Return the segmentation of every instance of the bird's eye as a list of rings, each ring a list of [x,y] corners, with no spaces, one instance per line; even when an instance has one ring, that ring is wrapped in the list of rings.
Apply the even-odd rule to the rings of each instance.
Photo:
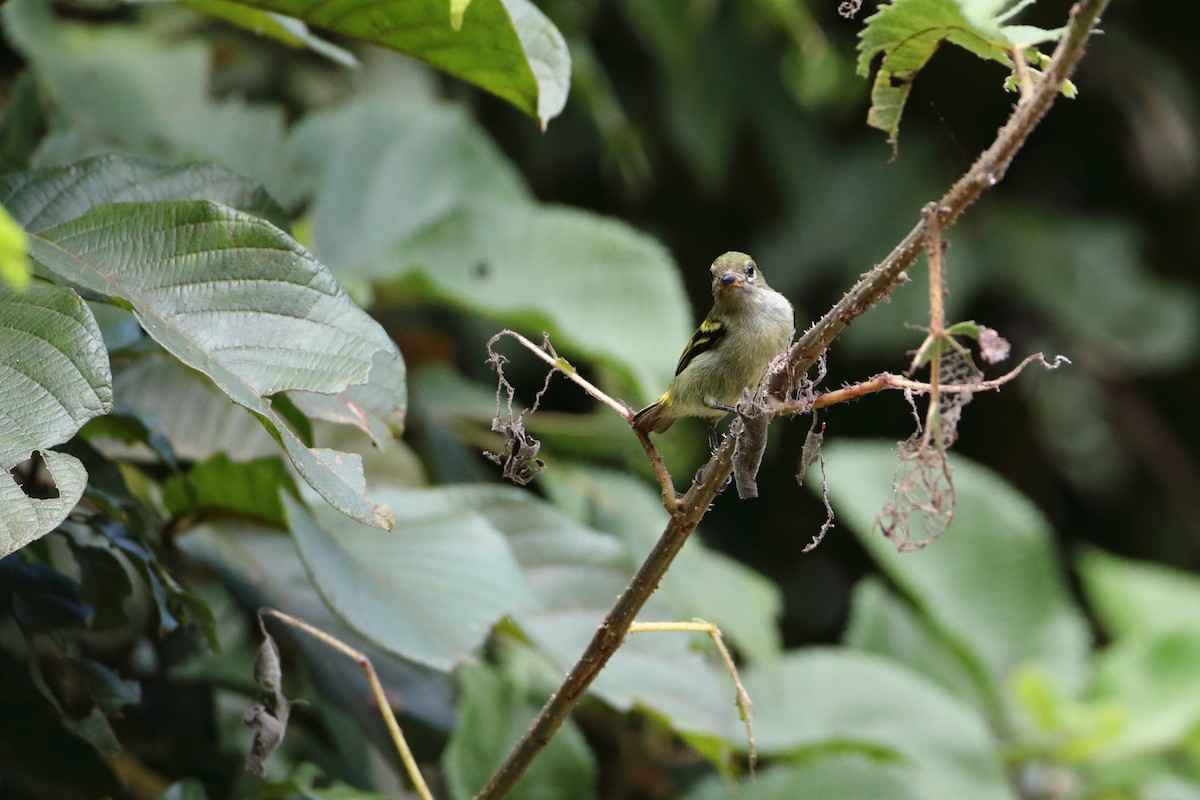
[[[747,261],[744,268],[745,273],[748,277],[753,275],[755,270],[755,266],[753,261]]]

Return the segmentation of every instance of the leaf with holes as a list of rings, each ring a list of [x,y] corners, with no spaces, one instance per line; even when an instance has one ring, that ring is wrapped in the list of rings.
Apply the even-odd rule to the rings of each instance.
[[[81,497],[87,476],[82,464],[74,457],[46,449],[69,439],[85,422],[112,409],[111,373],[98,325],[80,296],[68,289],[38,285],[17,294],[0,281],[0,409],[0,458],[4,472],[0,482],[0,558],[45,534],[58,525]],[[57,496],[39,497],[37,492],[24,492],[9,471],[36,451],[40,452],[47,472],[54,481]]]

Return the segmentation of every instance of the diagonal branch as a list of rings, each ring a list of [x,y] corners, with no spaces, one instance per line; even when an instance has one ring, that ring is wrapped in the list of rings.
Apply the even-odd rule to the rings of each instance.
[[[680,501],[663,534],[603,622],[558,691],[552,695],[501,766],[477,796],[475,800],[497,800],[508,793],[552,737],[624,639],[635,618],[731,474],[734,442],[726,439],[703,470],[703,476]],[[1030,95],[1023,97],[994,142],[936,204],[939,227],[946,228],[987,189],[1001,181],[1013,158],[1053,104],[1064,81],[1070,76],[1085,52],[1086,43],[1109,0],[1081,0],[1072,7],[1068,27],[1049,64]],[[784,369],[772,375],[768,393],[778,402],[786,400],[809,370],[848,324],[891,292],[922,250],[927,239],[924,221],[918,223],[883,262],[862,276],[846,295],[791,346]]]

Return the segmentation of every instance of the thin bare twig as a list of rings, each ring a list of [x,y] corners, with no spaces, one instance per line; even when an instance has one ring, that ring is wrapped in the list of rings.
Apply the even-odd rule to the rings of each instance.
[[[725,643],[720,628],[714,624],[701,619],[696,619],[690,622],[635,622],[630,626],[629,633],[657,632],[702,632],[709,636],[718,652],[732,680],[735,690],[735,702],[747,732],[749,772],[753,777],[757,760],[757,751],[751,715],[752,701],[740,678],[736,665]]]
[[[613,398],[578,374],[574,366],[557,354],[549,344],[548,338],[541,348],[519,333],[505,328],[493,336],[487,343],[487,348],[490,352],[493,346],[500,338],[508,336],[513,338],[554,370],[558,371],[577,384],[590,396],[614,410],[632,426],[634,412],[627,405]],[[663,498],[664,506],[669,513],[674,515],[677,509],[676,492],[671,478],[656,449],[646,434],[634,428],[637,437],[646,452],[659,483]]]
[[[515,331],[504,329],[494,335],[486,344],[489,351],[499,339],[508,336],[514,338],[539,358],[577,384],[591,397],[607,405],[627,420],[632,419],[633,412],[629,407],[608,395],[578,374],[574,366],[551,350],[549,352]]]
[[[259,614],[264,615],[269,614],[289,625],[305,632],[354,661],[364,672],[369,683],[381,715],[404,766],[421,800],[433,800],[433,796],[423,778],[412,753],[393,713],[381,683],[369,658],[361,652],[354,649],[335,637],[305,621],[272,608],[261,608]]]
[[[561,725],[625,637],[635,618],[732,472],[733,441],[728,440],[719,447],[703,471],[701,481],[692,485],[649,555],[599,627],[594,636],[555,694],[549,699],[504,762],[477,796],[477,800],[496,800],[508,793]],[[1028,99],[1019,104],[995,140],[937,204],[943,230],[984,192],[1002,179],[1013,158],[1052,105],[1062,85],[1081,59],[1094,24],[1108,4],[1108,0],[1081,0],[1072,8],[1067,29],[1048,65]],[[864,275],[841,300],[790,347],[785,368],[770,377],[769,394],[776,403],[783,403],[847,324],[891,292],[905,270],[913,263],[925,240],[924,222],[917,224],[884,261]]]

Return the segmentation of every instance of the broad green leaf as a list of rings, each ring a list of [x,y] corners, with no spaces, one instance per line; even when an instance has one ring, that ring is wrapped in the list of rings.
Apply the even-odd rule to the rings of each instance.
[[[460,108],[438,103],[398,103],[370,97],[304,119],[289,141],[289,151],[298,173],[312,176],[312,242],[314,251],[334,270],[353,270],[356,275],[365,268],[371,277],[386,277],[396,270],[387,257],[390,249],[427,225],[469,205],[491,208],[528,204],[533,200],[518,171],[479,126]]]
[[[541,699],[532,695],[521,676],[510,670],[501,670],[480,666],[461,665],[456,671],[460,692],[457,723],[441,760],[451,798],[470,800],[485,783],[526,729],[541,705]],[[583,735],[571,720],[567,720],[508,796],[516,800],[535,800],[561,797],[584,800],[595,796],[596,765]]]
[[[755,779],[741,782],[732,790],[727,779],[715,776],[702,782],[684,795],[684,800],[728,800],[731,796],[741,800],[796,800],[801,797],[823,800],[923,800],[927,795],[921,794],[913,784],[915,770],[906,763],[853,753],[815,754],[797,763],[778,762],[758,771]]]
[[[286,470],[277,458],[269,458],[241,463],[234,462],[222,453],[192,467],[185,475],[174,475],[163,484],[163,501],[169,513],[176,515],[210,512],[239,515],[282,525],[286,523],[280,499],[280,489],[294,490]]]
[[[42,284],[18,293],[0,283],[0,391],[0,465],[6,470],[28,457],[32,451],[65,442],[89,419],[107,413],[112,407],[111,373],[98,326],[86,305],[74,291]]]
[[[963,704],[914,673],[877,657],[845,650],[812,648],[787,656],[775,666],[751,668],[745,676],[746,686],[755,704],[755,729],[760,754],[773,756],[824,748],[857,751],[898,763],[905,770],[905,783],[920,798],[971,798],[975,800],[1016,800],[995,746],[982,719]]]
[[[374,530],[318,507],[314,518],[296,501],[284,495],[284,504],[292,533],[313,580],[332,610],[352,628],[387,650],[438,669],[448,670],[479,646],[500,618],[536,604],[503,537],[482,517],[467,508],[447,508],[437,492],[421,490],[381,492],[394,503],[398,523],[391,533]]]
[[[633,375],[644,398],[657,395],[671,378],[679,350],[691,331],[691,317],[677,271],[659,244],[619,223],[579,211],[536,205],[517,171],[476,125],[459,110],[432,104],[412,104],[400,107],[363,102],[316,117],[297,129],[291,154],[299,172],[313,174],[312,230],[314,251],[340,275],[391,284],[475,311],[532,334],[548,330],[560,352],[571,359],[594,357]]]
[[[82,497],[87,481],[87,474],[81,463],[72,456],[50,450],[39,450],[45,469],[52,480],[58,496],[44,499],[27,496],[7,469],[0,478],[0,558],[7,555],[50,532],[62,522]]]
[[[383,684],[405,712],[439,731],[448,732],[454,723],[449,676],[391,654],[355,632],[331,612],[312,583],[292,537],[274,530],[236,522],[203,525],[186,532],[177,541],[183,553],[215,570],[248,612],[266,605],[302,619],[368,656]],[[381,749],[393,746],[382,725],[362,669],[354,662],[314,638],[274,621],[268,623],[276,638],[288,637],[302,653],[322,692],[329,701],[346,712],[376,739]],[[241,680],[250,680],[250,664],[243,664]],[[209,661],[197,665],[201,675],[208,676]]]
[[[1140,637],[1116,643],[1102,653],[1098,661],[1092,695],[1095,700],[1119,703],[1126,723],[1117,740],[1106,749],[1106,756],[1147,755],[1176,747],[1186,738],[1193,735],[1200,721],[1200,688],[1194,679],[1200,668],[1200,638],[1193,630]]]
[[[505,535],[540,606],[523,610],[514,615],[519,626],[564,672],[571,667],[595,633],[597,627],[633,574],[642,555],[633,556],[618,540],[577,523],[551,507],[518,490],[489,487],[444,489],[441,500],[450,508],[473,508]],[[706,635],[671,632],[633,634],[621,647],[595,681],[590,691],[621,710],[643,709],[668,722],[674,731],[724,739],[734,706],[734,687]],[[639,618],[650,621],[671,621],[677,616],[662,598],[652,596]],[[745,730],[738,728],[734,735],[739,743],[746,742]]]
[[[302,476],[338,510],[366,523],[390,528],[390,511],[368,500],[358,457],[305,446],[273,407],[269,395],[290,389],[335,394],[367,380],[376,352],[384,351],[399,361],[399,353],[380,327],[343,294],[325,268],[288,236],[266,222],[226,207],[200,202],[124,203],[95,207],[81,217],[46,230],[32,239],[32,255],[41,266],[63,279],[132,309],[147,332],[182,362],[206,374],[228,397],[256,414],[279,441]]]
[[[407,384],[404,362],[391,351],[382,350],[375,353],[371,371],[367,383],[351,386],[336,395],[302,391],[290,392],[287,397],[308,417],[358,428],[369,435],[376,448],[385,449],[391,442],[393,437],[403,434],[407,404]]]
[[[701,618],[719,625],[725,638],[751,660],[771,660],[778,657],[781,648],[777,623],[783,605],[779,590],[764,577],[727,556],[707,548],[698,535],[694,535],[675,560],[655,596],[680,620]],[[568,468],[561,466],[546,477],[552,498],[562,502],[564,492],[573,493],[583,505],[583,519],[594,527],[617,535],[638,558],[649,553],[668,521],[660,495],[646,483],[620,473],[583,466]]]
[[[4,200],[0,197],[0,280],[10,288],[20,290],[25,289],[31,281],[32,276],[31,267],[27,253],[28,244],[25,232],[14,220],[10,214],[4,207]]]
[[[306,48],[344,66],[357,67],[359,62],[352,53],[313,34],[303,22],[290,17],[247,7],[231,0],[180,0],[179,4],[191,10],[225,21],[261,36],[276,40],[294,48]]]
[[[975,678],[965,660],[943,636],[929,626],[928,621],[921,618],[909,603],[876,578],[869,577],[857,583],[852,594],[849,620],[843,641],[849,647],[888,658],[901,664],[939,685],[946,691],[982,713],[987,711]]]
[[[151,354],[119,370],[114,379],[114,395],[117,408],[136,415],[149,428],[169,441],[176,456],[183,461],[202,461],[220,453],[237,463],[278,454],[278,445],[257,418],[238,405],[230,403],[227,397],[199,373],[164,354]]]
[[[78,217],[98,204],[137,201],[206,200],[228,206],[265,219],[282,228],[288,223],[285,213],[260,185],[219,166],[200,164],[181,166],[165,165],[126,155],[104,155],[85,159],[71,165],[0,175],[0,204],[6,207],[26,230],[35,233]]]
[[[474,310],[531,332],[548,331],[559,354],[573,361],[586,356],[629,373],[644,398],[659,394],[671,379],[678,354],[692,327],[679,276],[669,256],[657,242],[619,222],[565,207],[510,207],[456,213],[425,228],[402,245],[393,256],[404,287]]]
[[[49,532],[63,520],[82,495],[88,475],[76,458],[46,449],[70,439],[86,421],[112,410],[111,373],[98,326],[84,302],[71,290],[38,284],[18,293],[0,281],[0,409],[0,466],[4,470],[0,485],[0,558]],[[57,497],[30,497],[18,486],[9,470],[39,451],[57,491]]]
[[[1095,614],[1107,634],[1117,640],[1157,637],[1169,632],[1188,632],[1200,636],[1200,580],[1194,574],[1156,564],[1122,559],[1093,548],[1085,548],[1080,555],[1078,568],[1084,590]]]
[[[1089,634],[1083,615],[1070,599],[1047,523],[1035,507],[994,474],[963,459],[951,456],[957,499],[953,523],[940,539],[917,553],[898,553],[892,543],[871,531],[875,517],[889,498],[896,465],[894,446],[882,443],[838,444],[825,447],[827,479],[835,512],[931,624],[959,646],[981,681],[979,690],[994,702],[1012,671],[1020,665],[1037,664],[1069,695],[1079,691],[1085,681]]]
[[[454,28],[447,0],[390,0],[370,6],[315,4],[306,0],[243,0],[246,6],[274,12],[356,39],[397,50],[503,98],[538,121],[543,128],[565,106],[570,80],[570,56],[561,33],[530,0],[474,0],[466,10],[459,29]]]
[[[180,160],[212,159],[266,186],[276,196],[284,196],[292,178],[284,168],[285,117],[280,108],[236,100],[213,100],[210,87],[213,55],[207,42],[154,35],[144,27],[110,22],[98,26],[56,19],[44,0],[13,0],[0,8],[5,33],[36,73],[45,101],[53,107],[55,130],[65,132],[56,142],[44,142],[40,155],[63,162],[116,149],[161,154]]]
[[[868,114],[868,124],[887,133],[889,142],[895,145],[902,112],[914,79],[943,41],[955,44],[984,59],[994,60],[1011,69],[1011,51],[1015,46],[1027,47],[1056,39],[1058,33],[1025,26],[1002,27],[999,13],[1003,4],[988,0],[894,0],[889,4],[881,4],[876,13],[868,17],[860,35],[858,69],[860,75],[866,76],[876,55],[883,54],[873,83],[871,108]]]

